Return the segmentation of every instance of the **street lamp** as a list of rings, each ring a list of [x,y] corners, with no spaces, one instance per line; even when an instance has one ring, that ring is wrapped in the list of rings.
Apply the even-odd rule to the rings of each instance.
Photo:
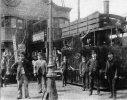
[[[58,98],[56,87],[55,79],[56,75],[54,72],[53,56],[52,48],[53,44],[52,39],[52,0],[49,0],[49,25],[48,23],[49,30],[48,35],[49,33],[48,37],[49,47],[49,59],[48,66],[47,81],[47,87],[46,91],[44,95],[44,99],[47,100],[57,100]],[[43,98],[41,99],[43,100]]]
[[[1,5],[1,0],[0,1],[0,63],[1,61],[1,8],[2,10]],[[1,70],[1,69],[0,68],[0,70]]]
[[[2,49],[1,44],[1,0],[0,1],[0,63],[1,61],[1,47]],[[1,84],[1,78],[0,79],[0,86]],[[1,71],[1,66],[0,69]],[[1,77],[1,73],[0,76]]]

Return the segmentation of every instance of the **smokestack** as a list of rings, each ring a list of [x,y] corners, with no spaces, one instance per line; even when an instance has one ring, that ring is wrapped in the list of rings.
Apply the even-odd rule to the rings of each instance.
[[[109,0],[104,0],[104,12],[105,14],[109,14]]]

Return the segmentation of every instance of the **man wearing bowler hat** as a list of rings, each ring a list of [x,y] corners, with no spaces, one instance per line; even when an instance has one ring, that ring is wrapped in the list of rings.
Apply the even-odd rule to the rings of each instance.
[[[105,75],[105,79],[109,80],[108,81],[111,93],[110,99],[111,98],[113,98],[115,100],[116,98],[116,84],[118,76],[118,72],[119,64],[114,58],[113,56],[113,52],[109,52],[108,55],[108,59],[106,63]]]

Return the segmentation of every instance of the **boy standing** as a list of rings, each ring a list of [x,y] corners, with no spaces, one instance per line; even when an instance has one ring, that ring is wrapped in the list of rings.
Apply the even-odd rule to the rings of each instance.
[[[69,65],[65,56],[63,58],[63,62],[61,63],[62,73],[62,78],[63,88],[65,84],[65,87],[67,85],[67,81],[68,69]]]
[[[85,57],[82,57],[82,61],[79,66],[79,72],[81,77],[82,77],[83,91],[85,91],[86,87],[88,90],[88,69],[86,63],[87,63]]]
[[[89,67],[89,74],[90,88],[90,94],[88,95],[92,95],[94,84],[96,80],[97,84],[97,94],[100,95],[100,90],[99,77],[99,71],[100,69],[97,58],[97,54],[94,52],[93,54],[92,52],[92,57],[89,61],[88,63]]]
[[[22,99],[22,84],[24,83],[25,97],[26,98],[30,99],[29,95],[28,86],[28,78],[31,67],[32,67],[28,60],[25,59],[25,53],[23,52],[22,51],[19,55],[19,60],[14,63],[11,68],[14,69],[12,68],[17,67],[17,74],[16,78],[18,86],[18,94],[17,99]]]
[[[47,64],[45,60],[44,60],[41,52],[39,52],[38,55],[38,60],[35,62],[34,67],[34,74],[37,78],[39,87],[39,91],[37,92],[41,93],[45,91],[46,87],[46,74],[47,70],[46,72],[47,66]],[[43,88],[42,86],[43,84]]]

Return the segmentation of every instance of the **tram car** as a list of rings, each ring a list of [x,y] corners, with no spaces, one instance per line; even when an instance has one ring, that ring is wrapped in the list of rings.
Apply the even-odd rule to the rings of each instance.
[[[109,51],[112,51],[114,54],[114,58],[118,61],[120,65],[119,78],[119,87],[125,87],[127,82],[127,42],[126,23],[126,18],[124,17],[112,14],[105,14],[97,12],[96,12],[90,15],[85,18],[79,20],[79,24],[77,26],[77,21],[70,23],[70,25],[63,25],[62,28],[63,48],[61,49],[63,54],[63,55],[67,56],[68,60],[70,63],[70,64],[74,69],[75,70],[70,70],[68,78],[68,82],[73,84],[80,85],[82,84],[80,75],[79,74],[79,64],[81,61],[81,56],[85,56],[87,59],[87,60],[91,58],[91,53],[93,49],[97,54],[98,55],[97,58],[99,60],[99,64],[101,67],[100,73],[101,81],[101,87],[103,88],[107,88],[107,82],[104,78],[104,72],[106,65],[107,55]]]

